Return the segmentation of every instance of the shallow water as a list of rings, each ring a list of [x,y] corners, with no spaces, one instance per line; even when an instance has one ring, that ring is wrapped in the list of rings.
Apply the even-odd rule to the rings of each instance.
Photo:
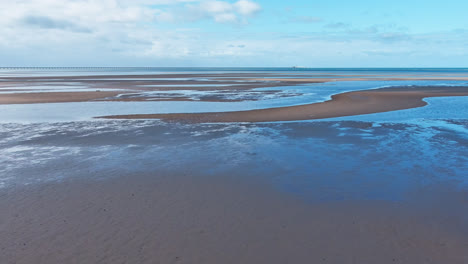
[[[322,119],[328,121],[345,121],[347,120],[373,122],[383,122],[406,123],[425,122],[425,120],[438,119],[449,119],[454,120],[458,119],[462,120],[468,118],[468,96],[463,96],[459,97],[439,97],[427,98],[423,99],[429,104],[423,107],[387,112],[353,116]]]
[[[134,173],[151,171],[155,175],[169,171],[173,173],[192,173],[221,177],[225,175],[236,175],[264,180],[277,189],[311,201],[336,200],[383,200],[398,201],[419,190],[442,184],[461,189],[468,188],[468,119],[456,121],[446,120],[427,120],[423,123],[411,124],[359,122],[306,122],[267,124],[238,124],[194,125],[148,121],[108,121],[43,124],[0,124],[0,185],[4,188],[20,185],[58,181],[75,177],[112,177],[114,171]]]

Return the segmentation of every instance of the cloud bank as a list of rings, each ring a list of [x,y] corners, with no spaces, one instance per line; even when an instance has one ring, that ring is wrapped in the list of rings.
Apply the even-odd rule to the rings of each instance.
[[[428,33],[412,33],[397,25],[378,25],[354,26],[350,21],[331,21],[312,14],[301,14],[273,13],[266,3],[261,5],[257,0],[0,0],[0,66],[206,66],[281,66],[302,65],[314,67],[398,66],[406,67],[439,66],[465,66],[457,64],[468,60],[468,32],[464,30],[443,31]],[[437,58],[438,64],[433,63],[433,58]]]

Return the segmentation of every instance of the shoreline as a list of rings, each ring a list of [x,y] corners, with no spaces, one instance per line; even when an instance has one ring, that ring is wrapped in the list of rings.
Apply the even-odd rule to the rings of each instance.
[[[376,113],[393,111],[421,107],[427,105],[423,98],[434,97],[468,96],[468,86],[416,86],[414,87],[396,87],[348,92],[332,95],[330,100],[324,102],[293,106],[274,108],[243,111],[227,112],[160,114],[119,115],[109,116],[101,116],[95,118],[108,119],[159,119],[173,121],[185,121],[197,123],[238,122],[267,122],[284,121],[311,120]]]

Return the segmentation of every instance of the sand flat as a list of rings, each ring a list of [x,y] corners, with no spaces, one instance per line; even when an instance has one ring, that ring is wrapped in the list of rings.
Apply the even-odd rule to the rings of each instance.
[[[50,103],[73,102],[81,102],[100,99],[103,99],[107,97],[112,97],[122,93],[123,92],[107,91],[97,91],[95,92],[46,92],[36,93],[38,92],[24,93],[0,94],[0,104],[22,104],[45,103]]]
[[[433,80],[440,81],[451,81],[449,80],[458,81],[468,81],[468,77],[462,76],[447,76],[433,77],[429,77],[413,76],[415,77],[405,76],[398,77],[390,76],[385,76],[363,77],[353,77],[347,76],[337,75],[332,77],[320,78],[309,78],[305,77],[301,78],[267,78],[269,77],[263,78],[251,78],[250,80],[276,81],[280,82],[285,81],[307,83],[319,82],[342,81],[367,81],[371,80],[378,81],[410,81],[425,80],[429,81]]]
[[[285,86],[294,86],[304,84],[350,81],[414,81],[418,80],[459,81],[468,80],[465,76],[455,76],[411,77],[405,76],[399,77],[383,75],[360,77],[336,74],[329,76],[325,75],[313,76],[294,75],[286,73],[224,73],[214,74],[204,73],[206,74],[181,74],[111,75],[67,76],[27,76],[3,77],[0,86],[2,91],[12,91],[12,89],[21,89],[21,93],[0,94],[0,104],[58,103],[73,102],[83,102],[95,100],[106,101],[148,101],[148,97],[144,96],[128,98],[116,97],[121,94],[125,95],[133,92],[164,91],[175,91],[187,89],[198,91],[220,91],[228,89],[240,92],[244,91],[248,92],[255,88],[271,88]],[[87,92],[74,91],[70,92],[53,92],[54,85],[64,83],[84,86],[97,91]],[[38,86],[50,86],[51,91],[38,93],[31,89],[29,93],[22,93],[29,87]],[[215,97],[206,97],[198,101],[217,102],[241,101],[243,100],[226,100]],[[190,101],[189,98],[150,98],[154,101]],[[107,89],[119,89],[122,91],[116,92]],[[292,120],[282,118],[278,120]],[[303,117],[295,120],[305,119]]]
[[[316,204],[306,204],[276,192],[255,181],[245,181],[233,176],[215,177],[172,175],[149,175],[136,174],[123,176],[105,181],[71,181],[19,189],[2,195],[0,206],[2,217],[0,221],[0,253],[4,263],[156,263],[253,263],[442,263],[463,264],[468,260],[468,240],[450,229],[448,223],[440,218],[423,219],[431,214],[430,210],[414,210],[385,202],[336,202]]]
[[[432,87],[400,87],[358,91],[333,95],[331,100],[321,103],[276,108],[231,112],[199,113],[163,114],[123,115],[97,117],[100,118],[123,119],[146,119],[183,120],[193,122],[259,122],[282,121],[307,120],[319,119],[375,113],[407,109],[425,106],[427,103],[421,99],[428,97],[463,96],[468,96],[468,87]]]

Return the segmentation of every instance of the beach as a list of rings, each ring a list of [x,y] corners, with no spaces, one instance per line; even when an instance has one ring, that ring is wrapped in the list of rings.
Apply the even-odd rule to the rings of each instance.
[[[110,70],[26,70],[0,73],[0,258],[2,263],[363,263],[468,263],[468,177],[468,121],[465,116],[468,74],[463,71],[430,70],[384,71],[354,70],[340,71],[300,70],[254,71],[186,70],[166,72],[160,69]]]
[[[384,202],[337,202],[306,204],[267,188],[261,183],[237,179],[239,176],[205,177],[199,175],[143,174],[132,174],[120,175],[114,171],[116,179],[94,182],[89,182],[82,180],[49,184],[42,186],[20,188],[9,194],[3,194],[0,204],[2,215],[2,237],[0,242],[2,259],[5,263],[108,263],[112,262],[135,263],[272,263],[299,262],[332,263],[465,263],[468,257],[466,251],[468,240],[453,227],[454,222],[459,225],[451,214],[441,218],[440,212],[425,208],[414,211],[414,207]],[[438,207],[467,208],[463,198],[442,192],[442,197],[449,200],[439,202]]]

